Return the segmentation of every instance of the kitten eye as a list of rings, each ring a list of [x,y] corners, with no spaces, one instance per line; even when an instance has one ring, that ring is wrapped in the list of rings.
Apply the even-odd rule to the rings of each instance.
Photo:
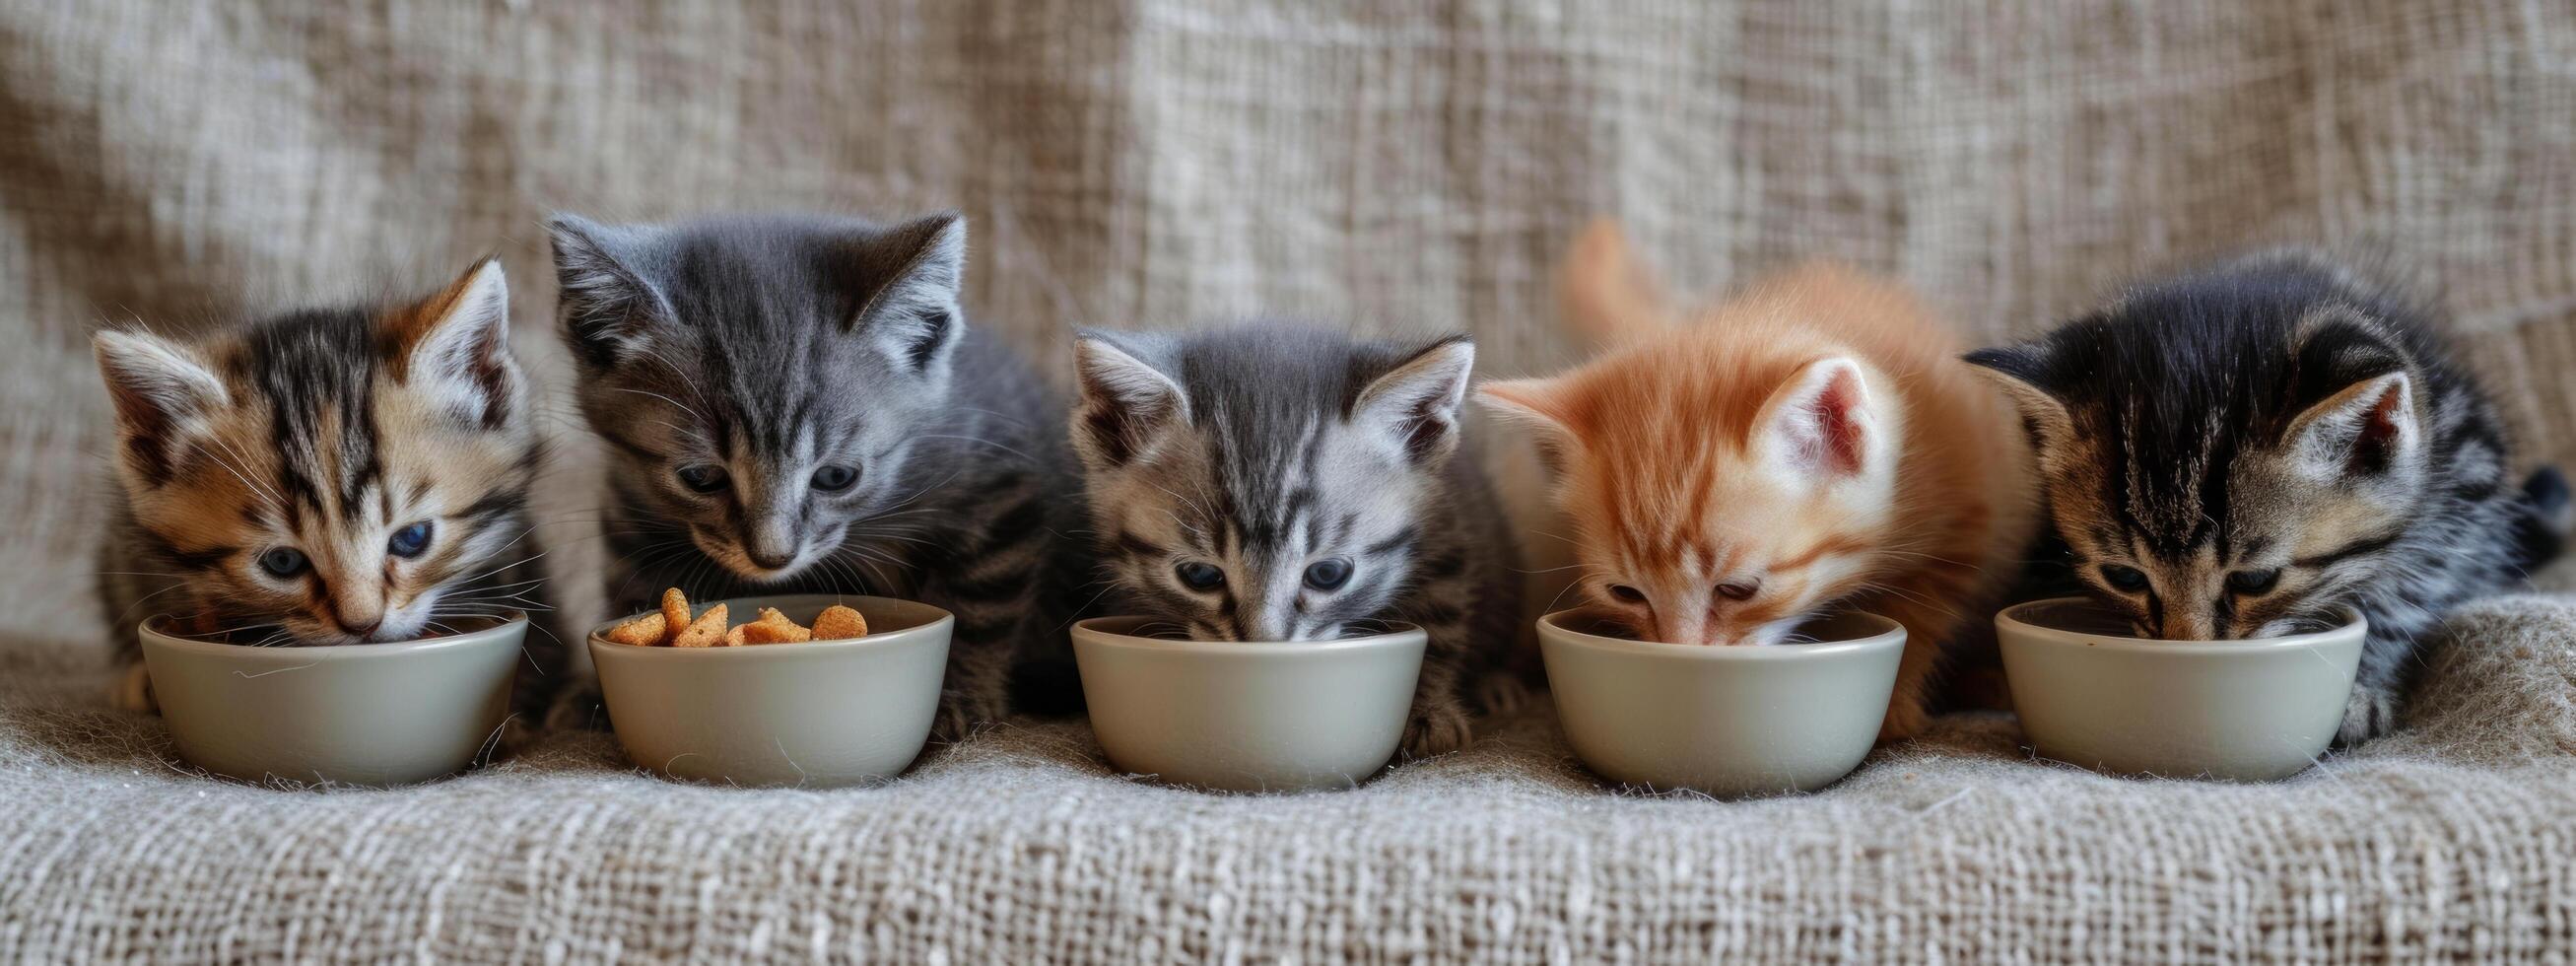
[[[1303,579],[1307,586],[1316,590],[1327,591],[1338,589],[1349,580],[1353,569],[1349,561],[1339,558],[1333,558],[1315,562],[1306,568]]]
[[[1223,571],[1214,565],[1197,561],[1188,561],[1175,566],[1175,574],[1186,586],[1199,590],[1207,590],[1212,589],[1224,583],[1225,577]]]
[[[258,565],[269,574],[280,579],[293,578],[309,569],[309,561],[300,551],[285,547],[276,547],[263,552],[257,560]]]
[[[2228,590],[2241,595],[2260,595],[2268,592],[2277,586],[2281,574],[2279,569],[2265,569],[2267,570],[2235,571],[2228,574],[2225,581]]]
[[[414,558],[426,551],[432,535],[432,525],[428,520],[411,524],[396,532],[388,541],[388,551],[397,557]]]
[[[723,489],[728,483],[727,474],[721,468],[707,464],[698,464],[679,468],[675,475],[686,488],[698,493],[710,493]]]
[[[2133,593],[2145,590],[2149,587],[2150,581],[2146,574],[2135,568],[2122,565],[2103,565],[2099,571],[2104,581],[2117,590]]]
[[[811,478],[811,485],[815,490],[823,492],[838,492],[848,489],[856,480],[858,475],[856,469],[846,466],[828,465],[816,469]]]
[[[1759,591],[1761,583],[1757,580],[1732,581],[1718,585],[1715,590],[1718,595],[1732,600],[1741,601],[1749,599]]]
[[[1628,585],[1620,584],[1614,584],[1608,588],[1614,598],[1627,603],[1643,603],[1646,599],[1644,594],[1638,589]]]

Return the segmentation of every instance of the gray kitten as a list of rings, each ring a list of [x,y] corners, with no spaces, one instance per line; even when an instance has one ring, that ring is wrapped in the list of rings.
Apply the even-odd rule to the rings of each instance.
[[[1060,711],[1078,701],[1061,628],[1073,611],[1064,577],[1082,569],[1059,536],[1079,514],[1076,472],[1057,432],[1063,408],[1018,359],[963,320],[957,302],[965,255],[964,220],[948,213],[889,227],[853,219],[789,217],[727,218],[674,226],[605,226],[564,214],[550,223],[562,290],[561,331],[580,368],[579,407],[612,453],[604,528],[613,560],[607,597],[620,614],[646,610],[665,587],[677,586],[694,599],[778,593],[862,593],[918,599],[953,611],[957,621],[936,735],[949,741],[1009,711],[1013,687],[1028,710]]]
[[[2566,533],[2567,484],[2546,468],[2515,488],[2502,420],[2438,335],[2439,317],[2404,290],[2314,252],[2288,251],[2247,257],[2136,288],[2117,302],[2028,343],[1973,352],[1967,360],[1996,371],[2034,432],[2051,516],[2084,586],[2150,637],[2193,640],[2274,636],[2317,627],[2348,607],[2370,621],[2365,651],[2339,740],[2347,745],[2393,729],[2407,682],[2447,611],[2465,600],[2509,587],[2557,553]]]
[[[1082,397],[1071,433],[1087,467],[1093,534],[1107,575],[1133,613],[1166,619],[1172,630],[1199,639],[1258,641],[1323,640],[1397,620],[1421,625],[1429,634],[1428,648],[1403,748],[1416,757],[1456,750],[1471,740],[1471,710],[1503,711],[1517,691],[1508,675],[1493,673],[1513,648],[1520,614],[1516,558],[1498,502],[1472,456],[1461,456],[1458,409],[1468,383],[1474,347],[1462,336],[1409,347],[1361,341],[1310,328],[1262,324],[1187,335],[1082,332],[1076,350]]]

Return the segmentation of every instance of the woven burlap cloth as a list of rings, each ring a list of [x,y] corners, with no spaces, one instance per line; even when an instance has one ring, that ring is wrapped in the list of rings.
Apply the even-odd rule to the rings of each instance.
[[[90,595],[106,418],[86,336],[112,322],[183,333],[278,304],[423,290],[495,250],[514,279],[521,355],[557,388],[542,213],[648,220],[711,210],[966,211],[974,226],[969,306],[1062,380],[1066,325],[1160,326],[1278,312],[1385,333],[1474,332],[1486,375],[1541,373],[1577,357],[1552,320],[1549,274],[1568,236],[1593,215],[1617,215],[1680,288],[1713,291],[1804,255],[1836,256],[1914,284],[1980,341],[2039,330],[2145,272],[2244,246],[2311,239],[2392,249],[2442,284],[2467,359],[2490,382],[2529,460],[2576,458],[2576,13],[2555,2],[1618,3],[688,2],[258,3],[0,2],[0,725],[0,959],[861,959],[887,961],[1488,959],[2145,960],[2550,959],[2576,954],[2576,602],[2530,595],[2477,605],[2455,623],[2406,732],[2283,783],[2250,787],[2111,779],[2027,760],[2009,719],[1957,718],[1822,795],[1745,803],[1613,794],[1573,763],[1545,714],[1499,723],[1474,751],[1401,768],[1351,794],[1226,799],[1111,775],[1081,723],[1009,722],[940,752],[891,787],[826,793],[677,787],[622,768],[607,735],[564,735],[517,763],[406,791],[278,791],[203,779],[174,764],[161,723],[104,709],[102,618]],[[559,388],[547,405],[561,456],[543,491],[552,562],[573,612],[595,613],[597,460]],[[1524,451],[1492,446],[1538,570],[1560,561]]]

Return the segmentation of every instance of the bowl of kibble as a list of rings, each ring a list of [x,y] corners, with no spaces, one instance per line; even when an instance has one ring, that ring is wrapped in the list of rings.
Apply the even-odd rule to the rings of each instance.
[[[898,774],[916,758],[926,742],[941,691],[953,618],[940,608],[910,601],[866,596],[794,595],[732,599],[694,606],[676,589],[665,592],[660,610],[602,624],[588,638],[613,730],[633,763],[673,779],[743,786],[835,787],[875,782]]]
[[[254,646],[266,637],[185,635],[163,616],[145,622],[138,636],[154,699],[169,727],[178,757],[211,772],[250,781],[380,786],[416,783],[453,774],[492,754],[503,730],[529,620],[515,614],[450,624],[451,633],[410,641],[327,646]]]
[[[1560,723],[1575,754],[1595,772],[1631,787],[1649,790],[1688,789],[1725,798],[1817,790],[1857,769],[1873,747],[1891,698],[1907,635],[1903,627],[1884,617],[1856,612],[1824,616],[1801,625],[1794,636],[1805,644],[1698,646],[1637,640],[1606,616],[1582,609],[1546,615],[1538,624],[1542,654]]]
[[[2329,747],[2345,716],[2367,631],[2367,620],[2349,612],[2314,632],[2245,640],[2189,641],[2139,638],[2122,618],[2085,598],[2069,597],[2030,602],[2003,610],[1996,618],[1998,641],[2016,713],[2035,751],[2043,757],[2112,773],[2241,781],[2277,780],[2304,771]]]
[[[1294,791],[1351,788],[1389,762],[1402,738],[1427,642],[1424,630],[1394,623],[1381,632],[1326,640],[1281,642],[1202,641],[1151,634],[1158,622],[1144,617],[1105,617],[1075,623],[1071,636],[1092,726],[1111,764],[1123,771],[1182,786],[1225,791]]]

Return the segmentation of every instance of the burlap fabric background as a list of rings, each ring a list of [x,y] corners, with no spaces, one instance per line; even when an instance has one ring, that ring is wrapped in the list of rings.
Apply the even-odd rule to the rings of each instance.
[[[88,594],[106,413],[85,340],[100,323],[136,318],[173,332],[287,301],[423,288],[496,249],[515,279],[523,353],[558,379],[540,215],[558,207],[619,219],[790,207],[891,214],[955,205],[973,217],[972,310],[1060,373],[1065,324],[1155,325],[1276,311],[1382,331],[1472,330],[1490,375],[1539,372],[1572,358],[1550,320],[1548,275],[1566,237],[1593,214],[1616,214],[1681,284],[1711,290],[1801,255],[1839,256],[1917,284],[1981,339],[2038,329],[2138,272],[2241,245],[2313,238],[2389,246],[2444,281],[2466,345],[2533,457],[2576,458],[2576,16],[2559,3],[1554,4],[1173,5],[1145,2],[830,4],[382,3],[322,14],[300,4],[0,3],[0,591],[0,959],[814,958],[983,962],[1048,958],[1576,960],[1770,956],[1799,959],[2348,959],[2416,955],[2567,960],[2576,937],[2576,607],[2565,597],[2498,600],[2461,619],[2408,733],[2273,787],[2121,781],[2025,761],[2009,721],[1961,719],[1816,797],[1748,803],[1609,795],[1571,761],[1546,715],[1506,723],[1473,752],[1399,769],[1354,794],[1236,800],[1162,789],[1109,774],[1079,723],[1000,726],[882,789],[820,793],[681,788],[623,770],[606,735],[563,737],[526,760],[424,789],[290,793],[207,781],[172,765],[161,725],[102,707],[101,618]],[[558,404],[566,457],[546,496],[567,591],[588,607],[595,559],[577,521],[596,483],[586,442]]]

